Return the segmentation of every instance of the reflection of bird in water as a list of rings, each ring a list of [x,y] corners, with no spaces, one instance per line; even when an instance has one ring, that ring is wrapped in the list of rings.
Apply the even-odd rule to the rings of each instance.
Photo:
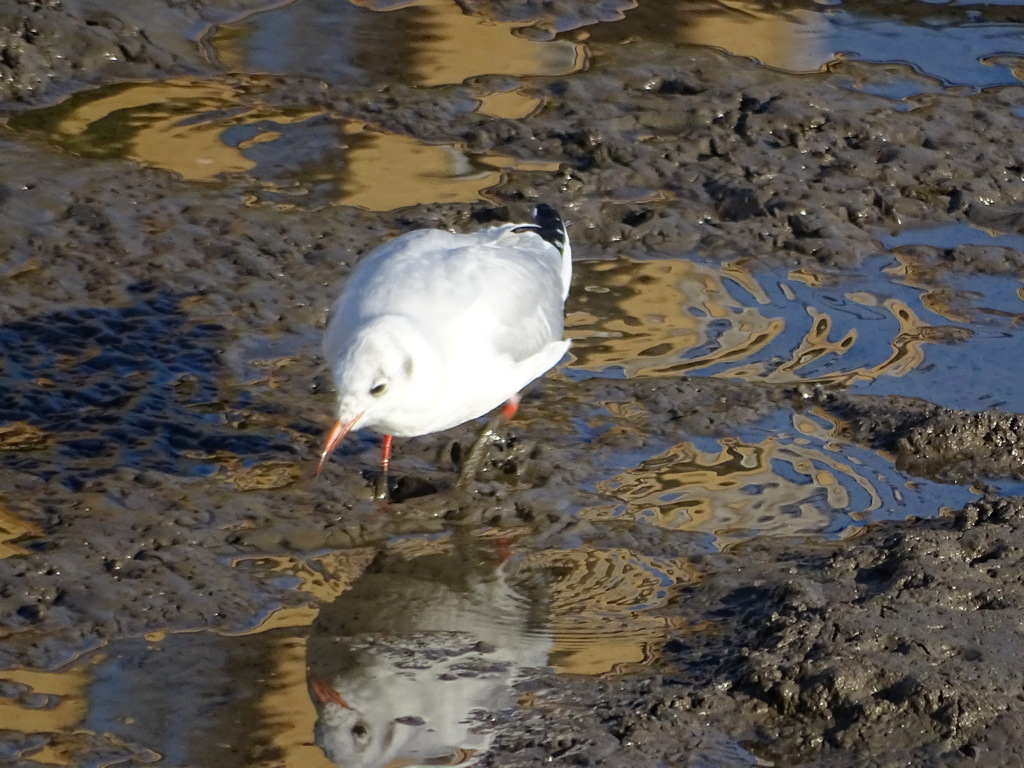
[[[486,726],[487,714],[512,705],[512,685],[524,667],[545,666],[550,642],[543,628],[542,586],[525,583],[512,587],[499,557],[482,551],[427,555],[407,561],[381,554],[351,588],[319,613],[307,643],[308,686],[318,714],[314,739],[333,763],[350,768],[374,768],[387,765],[465,765],[486,752],[493,737]]]
[[[503,225],[467,235],[435,230],[417,230],[391,240],[363,259],[352,273],[334,306],[324,338],[324,353],[337,387],[338,417],[326,441],[317,471],[350,429],[369,428],[384,435],[381,479],[377,482],[377,497],[386,497],[392,435],[412,437],[445,430],[490,412],[505,401],[504,416],[511,416],[518,406],[520,390],[560,361],[570,342],[563,340],[564,304],[571,276],[571,251],[563,222],[553,207],[538,204],[533,223]],[[470,481],[483,462],[498,419],[494,419],[461,466],[460,484]]]

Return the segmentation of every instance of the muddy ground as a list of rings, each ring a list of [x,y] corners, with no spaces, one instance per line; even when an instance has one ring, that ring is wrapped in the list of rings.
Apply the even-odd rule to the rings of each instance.
[[[395,519],[366,501],[368,484],[351,466],[372,466],[376,448],[370,438],[347,443],[320,483],[308,478],[332,401],[316,344],[330,298],[349,265],[388,234],[423,226],[465,228],[524,215],[538,199],[562,209],[579,259],[602,259],[637,251],[676,256],[698,247],[703,258],[854,272],[876,248],[876,232],[928,222],[966,222],[1024,234],[1024,150],[1018,132],[1023,89],[1010,87],[970,95],[928,92],[908,110],[848,86],[884,74],[849,62],[822,76],[791,76],[707,50],[638,44],[609,48],[588,71],[563,78],[529,78],[547,107],[521,121],[489,117],[463,107],[489,79],[435,89],[357,84],[325,88],[314,78],[272,77],[260,98],[270,103],[308,104],[418,139],[562,164],[558,173],[512,173],[485,204],[424,205],[383,214],[342,207],[243,205],[245,181],[200,186],[120,161],[83,160],[9,133],[0,134],[0,268],[3,276],[0,489],[5,507],[26,524],[19,555],[0,560],[0,666],[55,667],[93,647],[154,631],[243,630],[261,613],[308,599],[281,587],[274,573],[231,566],[232,558],[378,544],[397,532],[442,530],[449,523],[528,526],[528,542],[584,539],[664,556],[677,544],[645,528],[583,526],[570,515],[588,453],[569,425],[599,403],[634,402],[645,429],[611,431],[599,438],[623,451],[672,434],[717,435],[782,408],[821,407],[849,423],[848,439],[885,452],[909,474],[983,487],[996,478],[1022,478],[1023,417],[996,411],[964,413],[922,401],[715,379],[546,381],[536,388],[515,446],[471,494],[457,494],[439,453],[472,435],[471,425],[402,446],[404,460],[423,470]],[[605,680],[551,675],[525,684],[534,703],[507,716],[486,765],[732,766],[1024,765],[1022,499],[989,496],[950,515],[920,508],[915,519],[879,525],[843,542],[767,538],[693,560],[701,580],[680,590],[662,611],[704,629],[669,640],[654,667]],[[219,71],[186,36],[240,7],[155,2],[134,4],[131,19],[117,3],[6,2],[0,10],[0,89],[10,115],[97,83]],[[1024,254],[1003,248],[908,248],[917,263],[967,273],[1020,274]],[[559,27],[551,18],[588,19],[580,9],[473,3],[470,11]],[[5,758],[31,764],[31,751],[0,723]],[[268,353],[246,347],[252,336],[280,340]],[[249,361],[262,355],[280,363],[257,371]]]

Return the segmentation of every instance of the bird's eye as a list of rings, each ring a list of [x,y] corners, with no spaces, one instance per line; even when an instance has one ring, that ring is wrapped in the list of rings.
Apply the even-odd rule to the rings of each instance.
[[[360,721],[351,727],[351,732],[357,743],[365,742],[368,738],[369,734],[369,730],[365,723]]]
[[[370,389],[370,394],[375,397],[379,397],[385,392],[387,388],[387,384],[384,382],[382,382],[377,384]]]

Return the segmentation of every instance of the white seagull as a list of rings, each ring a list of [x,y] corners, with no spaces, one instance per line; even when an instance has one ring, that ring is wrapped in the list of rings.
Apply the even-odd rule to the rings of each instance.
[[[570,244],[561,217],[551,206],[540,204],[535,209],[533,223],[509,224],[463,235],[439,230],[419,230],[401,235],[375,249],[354,268],[332,310],[322,346],[337,389],[337,420],[327,437],[316,473],[343,438],[353,429],[370,429],[383,435],[382,470],[374,494],[386,499],[392,436],[411,437],[442,431],[481,416],[505,403],[463,462],[458,483],[470,482],[482,463],[500,417],[510,418],[518,408],[520,390],[562,360],[570,342],[563,339],[564,309],[572,272]]]
[[[317,712],[314,740],[332,762],[346,768],[379,768],[401,766],[471,766],[490,749],[496,729],[490,715],[515,705],[514,685],[529,669],[547,666],[552,644],[544,601],[550,596],[535,572],[511,572],[480,542],[470,542],[467,550],[457,540],[455,550],[405,560],[389,554],[379,557],[335,601],[323,607],[311,627],[306,644],[308,689]]]

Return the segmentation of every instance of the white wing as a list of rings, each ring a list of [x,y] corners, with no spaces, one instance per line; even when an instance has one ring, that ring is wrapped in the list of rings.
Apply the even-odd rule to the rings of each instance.
[[[356,266],[333,310],[329,329],[325,339],[325,354],[332,360],[351,332],[371,318],[387,314],[401,314],[432,329],[451,344],[485,345],[517,362],[529,358],[563,337],[564,262],[562,252],[530,230],[514,231],[519,225],[508,225],[464,236],[436,230],[421,230],[402,235],[379,247]]]

